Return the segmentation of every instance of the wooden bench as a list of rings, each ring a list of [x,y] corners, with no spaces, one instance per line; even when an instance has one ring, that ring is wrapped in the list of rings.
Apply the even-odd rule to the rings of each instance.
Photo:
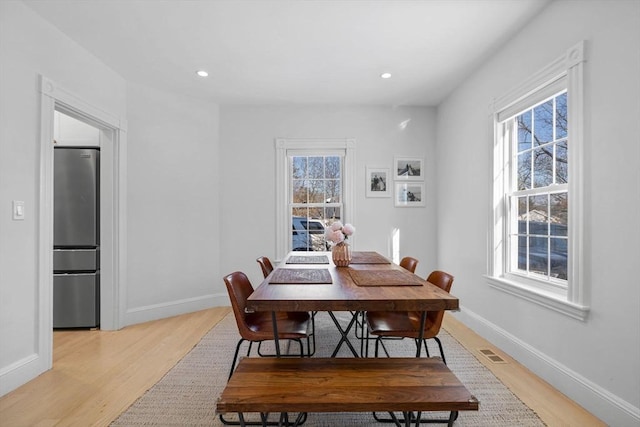
[[[478,410],[479,403],[440,359],[430,358],[243,358],[217,401],[218,414],[239,413],[240,425],[245,425],[243,413],[283,413],[296,412],[304,414],[311,412],[390,412],[403,412],[405,420],[409,418],[408,414],[413,411],[450,411],[449,420],[441,420],[451,426],[460,410]],[[264,417],[261,422],[266,425]]]

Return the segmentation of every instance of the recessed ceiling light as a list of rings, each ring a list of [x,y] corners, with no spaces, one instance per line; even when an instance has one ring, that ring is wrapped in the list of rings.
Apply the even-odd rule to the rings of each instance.
[[[208,72],[203,70],[200,70],[196,72],[197,75],[201,77],[206,77],[208,76]]]
[[[388,79],[391,78],[391,73],[387,72],[380,74],[380,77],[384,79]]]

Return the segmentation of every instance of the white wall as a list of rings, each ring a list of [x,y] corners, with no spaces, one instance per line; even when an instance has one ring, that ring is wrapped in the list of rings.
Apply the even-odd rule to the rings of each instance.
[[[255,259],[262,255],[275,257],[275,138],[356,138],[356,216],[345,218],[357,228],[353,241],[354,248],[361,250],[377,250],[390,256],[388,242],[392,228],[401,228],[401,256],[412,255],[420,260],[417,273],[424,276],[436,266],[435,247],[435,112],[433,108],[349,107],[322,107],[306,106],[284,107],[262,106],[222,106],[220,115],[221,197],[221,266],[223,275],[240,269],[257,283],[261,275]],[[394,208],[393,198],[365,198],[365,166],[392,167],[394,155],[425,157],[427,200],[425,208]]]
[[[640,418],[640,292],[637,267],[640,256],[640,140],[640,58],[638,52],[640,36],[640,2],[620,1],[555,1],[463,84],[438,108],[438,253],[440,267],[457,273],[453,292],[460,298],[463,310],[458,317],[612,426],[638,425]],[[483,277],[486,272],[487,236],[490,190],[491,141],[490,103],[542,68],[580,40],[587,40],[587,59],[585,76],[586,112],[585,147],[585,206],[586,282],[590,289],[591,313],[585,322],[572,319],[489,287]]]
[[[40,358],[44,349],[38,347],[39,301],[47,296],[38,294],[38,246],[40,146],[40,107],[39,74],[43,74],[81,98],[115,117],[125,117],[125,81],[98,60],[32,12],[20,2],[2,1],[0,5],[0,126],[0,395],[45,370],[49,362]],[[26,218],[22,221],[13,221],[11,215],[11,200],[25,200]]]
[[[136,323],[229,303],[224,288],[215,290],[221,276],[218,265],[220,236],[218,228],[220,215],[219,194],[218,109],[216,104],[171,94],[131,83],[127,85],[128,133],[128,271],[125,324]]]

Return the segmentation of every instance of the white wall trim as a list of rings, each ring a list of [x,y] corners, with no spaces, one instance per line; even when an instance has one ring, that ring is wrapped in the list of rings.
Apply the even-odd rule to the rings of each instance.
[[[490,285],[497,289],[583,321],[589,316],[589,284],[585,274],[584,228],[585,224],[584,201],[584,84],[585,42],[581,41],[568,49],[561,56],[540,71],[524,81],[520,86],[492,102],[492,150],[493,156],[491,183],[492,194],[489,207],[489,222],[487,273],[486,277]],[[509,141],[505,135],[513,134],[509,122],[499,126],[533,102],[550,96],[566,87],[568,92],[569,138],[569,174],[568,195],[570,208],[568,221],[569,249],[567,291],[562,297],[564,302],[559,301],[560,294],[554,295],[548,291],[548,282],[541,280],[537,283],[533,276],[523,280],[509,273],[506,261],[509,257],[508,230],[509,208],[508,194],[512,180],[511,173]],[[535,286],[528,286],[527,281]]]
[[[532,302],[578,320],[584,321],[587,317],[590,311],[590,307],[570,302],[564,298],[550,292],[545,292],[539,288],[529,287],[524,283],[512,281],[503,278],[499,278],[485,275],[488,285],[499,290]]]
[[[0,397],[14,390],[26,382],[42,373],[46,369],[42,369],[43,365],[47,365],[47,361],[43,358],[42,354],[34,353],[7,366],[0,370]]]
[[[206,309],[213,307],[230,306],[230,302],[227,293],[215,293],[196,297],[183,299],[162,303],[138,307],[127,310],[124,316],[125,325],[131,325],[170,317]]]
[[[127,126],[126,119],[120,118],[93,105],[87,102],[78,96],[46,77],[41,75],[40,86],[41,93],[54,99],[63,104],[74,107],[75,112],[84,113],[85,117],[89,118],[92,120],[98,120],[111,127],[127,131]]]
[[[564,394],[610,425],[628,426],[640,424],[640,408],[637,407],[593,382],[508,332],[461,305],[461,310],[452,315],[487,340],[501,349]]]
[[[107,180],[101,178],[101,197],[110,203],[101,203],[101,233],[104,237],[101,241],[101,311],[100,328],[107,330],[114,330],[122,327],[121,322],[124,298],[126,294],[126,262],[126,212],[126,121],[89,103],[41,74],[40,79],[40,90],[42,95],[41,132],[40,222],[41,226],[39,238],[40,309],[47,317],[40,333],[52,335],[52,278],[49,277],[52,270],[53,220],[53,122],[53,113],[56,108],[101,129],[101,136],[107,140],[108,144],[101,144],[103,170]],[[49,337],[48,347],[52,349],[52,337]]]

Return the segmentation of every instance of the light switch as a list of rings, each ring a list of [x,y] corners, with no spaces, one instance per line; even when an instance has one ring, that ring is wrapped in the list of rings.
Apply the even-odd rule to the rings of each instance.
[[[13,220],[24,220],[25,216],[25,210],[24,201],[18,201],[14,200],[13,203]]]

